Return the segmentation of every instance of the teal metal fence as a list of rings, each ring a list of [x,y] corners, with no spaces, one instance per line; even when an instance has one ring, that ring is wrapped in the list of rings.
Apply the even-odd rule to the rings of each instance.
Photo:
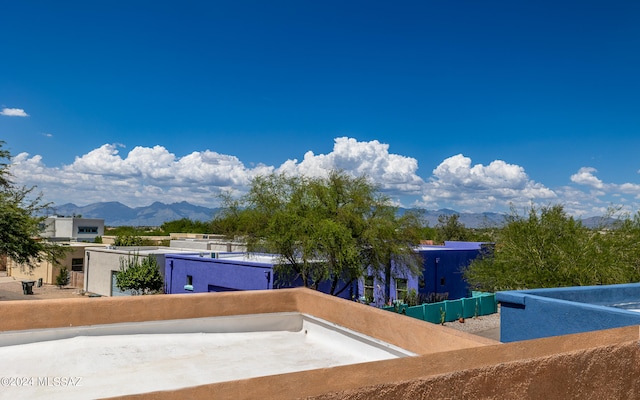
[[[386,310],[399,313],[429,322],[434,323],[452,322],[461,318],[469,318],[496,313],[498,304],[493,293],[473,292],[472,297],[455,300],[447,300],[435,303],[426,303],[421,305],[409,307],[405,304],[399,304],[382,308]]]

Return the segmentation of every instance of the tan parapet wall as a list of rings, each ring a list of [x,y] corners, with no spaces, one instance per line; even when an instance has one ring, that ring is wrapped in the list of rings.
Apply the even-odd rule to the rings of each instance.
[[[638,326],[610,330],[489,346],[470,348],[406,358],[358,364],[220,383],[176,390],[117,397],[121,399],[172,399],[179,398],[202,399],[316,399],[321,400],[350,399],[384,400],[389,399],[539,399],[547,400],[564,399],[640,399],[640,344]]]
[[[0,324],[0,331],[35,329],[146,321],[285,312],[299,312],[312,315],[390,343],[415,353],[421,354],[494,344],[492,340],[468,334],[422,321],[303,288],[261,291],[141,296],[62,299],[51,299],[46,302],[28,301],[0,302],[0,315],[4,316]]]
[[[142,321],[283,312],[299,312],[309,314],[391,343],[421,355],[410,357],[211,384],[175,390],[127,396],[121,398],[153,399],[195,398],[236,399],[290,399],[297,398],[342,399],[464,398],[473,399],[491,398],[538,399],[599,399],[638,398],[640,391],[639,327],[632,327],[504,344],[404,316],[329,296],[307,289],[298,289],[206,294],[139,296],[122,298],[85,298],[44,301],[14,301],[0,302],[0,330],[5,331]]]

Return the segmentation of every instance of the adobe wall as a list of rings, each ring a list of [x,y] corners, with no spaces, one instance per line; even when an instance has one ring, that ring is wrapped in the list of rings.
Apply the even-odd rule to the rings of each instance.
[[[218,293],[205,293],[143,296],[52,299],[45,302],[28,300],[0,302],[0,331],[48,328],[143,321],[284,312],[298,312],[310,314],[420,354],[493,344],[495,341],[468,334],[451,329],[320,293],[306,288]]]
[[[101,248],[91,248],[86,250],[85,255],[85,263],[84,267],[85,273],[84,280],[85,278],[84,286],[86,291],[99,294],[105,296],[111,296],[112,274],[113,271],[118,271],[120,267],[120,259],[130,256],[125,252],[111,252]]]
[[[55,280],[62,266],[66,266],[68,271],[71,272],[72,262],[72,258],[84,258],[84,247],[77,246],[64,247],[67,251],[59,261],[58,263],[54,264],[46,260],[41,261],[35,268],[30,268],[26,265],[22,265],[9,258],[8,260],[9,270],[9,275],[13,277],[17,280],[37,280],[42,278],[44,284],[55,284]]]
[[[305,288],[231,293],[143,296],[120,298],[86,298],[43,301],[14,301],[0,302],[0,331],[111,323],[296,311],[310,314],[389,342],[422,355],[413,357],[358,364],[212,384],[178,390],[127,396],[122,398],[155,399],[191,398],[244,399],[266,398],[273,399],[314,398],[323,399],[452,398],[508,398],[521,399],[590,398],[638,398],[640,391],[640,366],[639,327],[635,326],[595,332],[503,344],[436,325],[329,296]]]
[[[266,398],[271,399],[295,399],[300,398],[324,400],[343,399],[402,399],[406,398],[463,399],[631,399],[640,398],[640,382],[637,378],[640,371],[639,327],[627,327],[611,330],[490,346],[478,347],[405,358],[242,380],[169,391],[127,396],[121,399],[162,399],[185,398],[248,399]]]

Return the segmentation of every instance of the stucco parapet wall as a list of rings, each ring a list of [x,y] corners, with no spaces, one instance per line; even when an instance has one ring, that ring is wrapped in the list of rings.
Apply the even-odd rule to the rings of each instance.
[[[186,398],[246,399],[266,398],[271,399],[365,399],[372,400],[412,398],[465,399],[638,399],[640,395],[640,331],[638,326],[550,338],[441,352],[406,358],[373,362],[212,384],[178,390],[119,397],[123,399],[163,399]]]
[[[127,396],[121,398],[154,399],[193,398],[244,399],[266,398],[273,399],[314,398],[322,399],[451,398],[577,399],[638,398],[640,391],[640,327],[633,326],[609,330],[503,344],[443,327],[302,288],[280,290],[208,294],[138,296],[123,298],[88,298],[41,301],[14,301],[0,302],[0,330],[4,331],[145,321],[282,312],[299,312],[315,316],[406,349],[420,355],[413,357],[364,363],[210,384],[174,390]]]
[[[12,301],[0,302],[0,331],[7,331],[107,324],[127,322],[150,321],[285,312],[298,312],[315,316],[392,344],[418,354],[452,350],[494,344],[495,341],[360,304],[303,288],[280,290],[145,296],[54,299],[47,301]]]

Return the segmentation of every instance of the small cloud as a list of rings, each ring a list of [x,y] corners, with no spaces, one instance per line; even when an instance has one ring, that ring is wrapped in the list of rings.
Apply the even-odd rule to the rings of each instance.
[[[571,181],[577,184],[585,185],[590,186],[597,189],[602,189],[604,186],[603,182],[594,175],[598,171],[594,168],[590,167],[581,167],[578,172],[570,177]]]
[[[0,110],[0,115],[14,117],[26,117],[30,116],[22,109],[14,108],[3,108],[1,112]]]
[[[49,133],[47,133],[43,132],[42,135],[46,137],[53,137],[53,134]]]

